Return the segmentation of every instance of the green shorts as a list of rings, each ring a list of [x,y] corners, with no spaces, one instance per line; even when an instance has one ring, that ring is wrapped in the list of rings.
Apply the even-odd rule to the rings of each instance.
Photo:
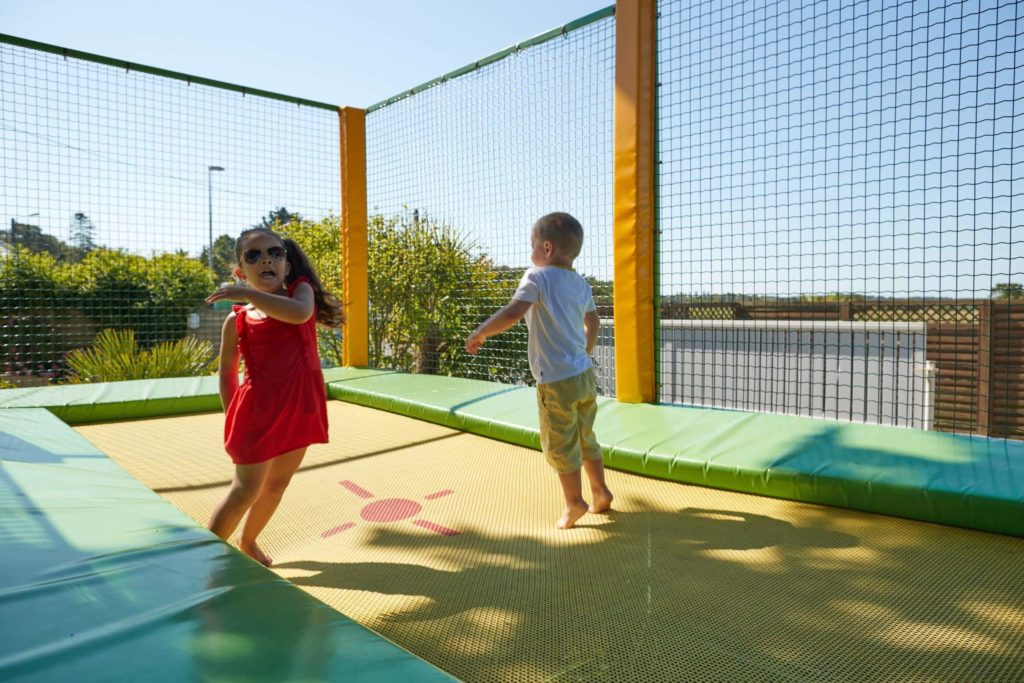
[[[596,375],[592,368],[576,376],[555,382],[536,385],[540,423],[540,438],[543,452],[550,465],[561,475],[580,470],[583,460],[600,460],[602,456],[593,428],[596,412]]]

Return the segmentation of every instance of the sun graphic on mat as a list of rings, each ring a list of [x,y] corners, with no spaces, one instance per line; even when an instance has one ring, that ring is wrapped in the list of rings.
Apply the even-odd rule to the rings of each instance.
[[[417,516],[422,509],[422,505],[416,501],[400,498],[389,498],[377,500],[364,506],[360,512],[361,519],[371,522],[389,522],[400,521]],[[413,519],[412,524],[447,536],[457,536],[460,532],[423,519]],[[338,483],[344,488],[361,498],[366,499],[374,498],[373,494],[349,480],[343,480]],[[357,526],[355,522],[347,522],[320,534],[324,539]],[[453,490],[445,489],[425,496],[425,500],[434,500],[452,494]]]

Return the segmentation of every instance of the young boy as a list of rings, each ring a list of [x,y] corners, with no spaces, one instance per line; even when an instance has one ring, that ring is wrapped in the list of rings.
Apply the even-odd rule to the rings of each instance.
[[[466,350],[472,354],[477,352],[487,339],[509,329],[525,316],[529,332],[528,349],[529,366],[536,381],[542,449],[549,463],[558,473],[566,507],[556,526],[569,529],[587,512],[603,512],[611,507],[613,496],[605,483],[602,453],[593,431],[593,424],[596,414],[596,379],[590,355],[598,335],[599,321],[590,286],[571,266],[583,244],[583,228],[576,219],[567,213],[551,213],[540,218],[533,226],[531,236],[533,266],[524,274],[510,302],[481,324],[466,341]],[[594,503],[588,507],[582,495],[581,466],[586,469]]]

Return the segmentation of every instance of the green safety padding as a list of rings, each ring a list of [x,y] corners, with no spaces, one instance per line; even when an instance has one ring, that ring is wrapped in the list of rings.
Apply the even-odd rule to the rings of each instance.
[[[132,477],[46,409],[16,408],[0,411],[0,558],[0,681],[64,681],[87,680],[164,681],[405,680],[416,681],[453,680],[449,676],[333,610],[224,543]]]
[[[77,424],[205,412],[220,410],[219,381],[216,375],[202,377],[137,380],[117,382],[52,386],[32,388],[0,390],[0,408],[45,407],[68,424]],[[325,383],[359,375],[358,371],[334,368],[324,370]]]
[[[530,387],[506,385],[485,381],[450,377],[379,371],[375,374],[352,375],[341,381],[327,382],[328,397],[385,410],[533,448],[539,448],[538,421],[534,390]]]
[[[624,404],[600,397],[596,431],[610,467],[659,478],[769,496],[844,507],[1024,537],[1024,442],[799,417],[668,405]],[[532,389],[475,380],[394,373],[354,375],[327,385],[330,397],[435,422],[451,427],[534,448],[539,444],[535,397]]]

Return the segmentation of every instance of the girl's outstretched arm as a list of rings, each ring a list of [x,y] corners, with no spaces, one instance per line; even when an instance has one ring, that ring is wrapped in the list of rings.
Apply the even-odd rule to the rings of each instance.
[[[251,287],[232,285],[219,288],[206,299],[207,304],[219,300],[244,301],[249,302],[268,316],[289,324],[300,324],[306,322],[313,314],[315,306],[313,289],[308,283],[304,282],[297,285],[291,296],[263,292]]]
[[[226,318],[222,328],[218,370],[219,374],[219,389],[222,406],[225,412],[238,388],[238,368],[239,360],[238,337],[235,319],[237,314],[232,311]]]

